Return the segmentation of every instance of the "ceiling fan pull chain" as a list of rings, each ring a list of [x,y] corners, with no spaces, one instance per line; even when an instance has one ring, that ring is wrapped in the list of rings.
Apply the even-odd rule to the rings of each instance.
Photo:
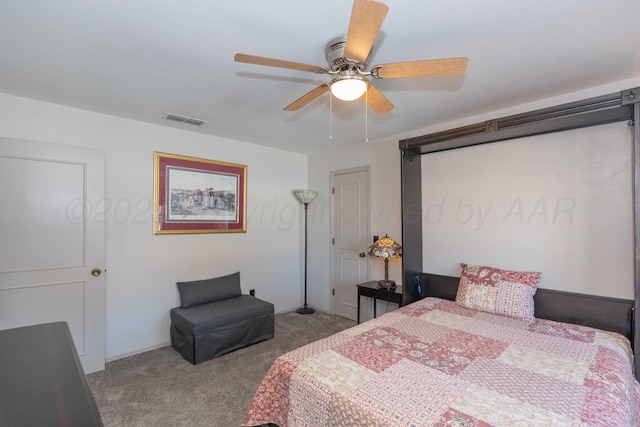
[[[365,143],[366,143],[370,142],[368,140],[368,89],[365,93]]]
[[[333,97],[330,91],[329,95],[330,99],[329,122],[329,141],[332,142],[332,103]]]

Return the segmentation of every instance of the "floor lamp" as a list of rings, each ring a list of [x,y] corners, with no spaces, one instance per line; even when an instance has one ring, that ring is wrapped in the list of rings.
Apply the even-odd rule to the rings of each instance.
[[[308,206],[311,201],[317,196],[317,192],[312,190],[295,190],[294,193],[298,200],[304,204],[305,214],[305,228],[304,251],[304,307],[297,309],[297,313],[304,314],[310,314],[315,312],[314,309],[307,306],[307,220]]]

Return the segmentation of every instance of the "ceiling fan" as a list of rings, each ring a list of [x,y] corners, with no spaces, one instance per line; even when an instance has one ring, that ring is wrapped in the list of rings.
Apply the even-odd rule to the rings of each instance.
[[[337,98],[347,101],[362,98],[379,114],[389,111],[395,107],[370,81],[367,77],[375,79],[386,79],[425,76],[446,76],[463,74],[469,61],[465,57],[392,63],[372,66],[368,72],[366,60],[388,11],[388,5],[372,0],[355,0],[346,37],[339,37],[330,41],[325,47],[325,56],[329,66],[319,66],[240,53],[235,54],[234,60],[238,62],[275,67],[332,75],[332,80],[317,87],[296,100],[284,108],[285,111],[296,111],[328,91]]]

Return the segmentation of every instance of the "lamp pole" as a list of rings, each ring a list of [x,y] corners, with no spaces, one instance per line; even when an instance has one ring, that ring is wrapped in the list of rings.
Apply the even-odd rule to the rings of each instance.
[[[302,314],[310,314],[315,312],[315,309],[308,307],[307,302],[307,240],[308,227],[307,223],[308,211],[308,204],[314,199],[318,192],[311,190],[295,190],[294,193],[299,200],[304,204],[305,213],[304,214],[304,306],[296,310],[297,313]]]
[[[385,282],[389,281],[388,271],[389,259],[385,257],[384,259],[385,269]]]
[[[297,313],[304,314],[310,314],[316,311],[312,308],[307,307],[307,222],[308,208],[309,202],[304,203],[305,215],[305,232],[304,237],[305,241],[304,246],[304,304],[303,308],[297,309]]]

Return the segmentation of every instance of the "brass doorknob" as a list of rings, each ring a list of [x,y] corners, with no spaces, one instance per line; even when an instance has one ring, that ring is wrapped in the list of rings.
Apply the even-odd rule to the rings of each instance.
[[[361,257],[365,257],[366,255],[366,253],[364,252],[362,252],[358,255]]]
[[[102,272],[102,270],[98,268],[94,268],[91,272],[92,275],[98,277],[96,276],[100,276]]]

